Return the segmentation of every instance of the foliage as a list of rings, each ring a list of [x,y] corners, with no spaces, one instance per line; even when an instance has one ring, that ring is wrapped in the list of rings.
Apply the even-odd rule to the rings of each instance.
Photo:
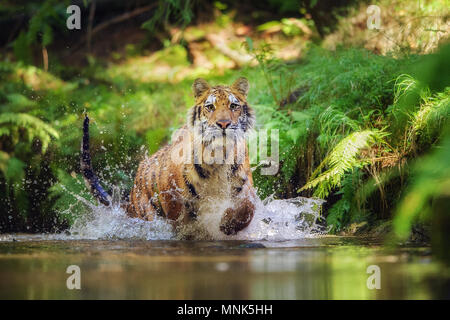
[[[342,185],[335,194],[342,197],[328,210],[328,214],[326,219],[328,224],[331,228],[330,232],[335,232],[341,230],[349,223],[366,218],[366,213],[362,209],[361,197],[354,194],[354,190],[360,189],[364,175],[361,169],[357,167],[352,171],[344,176],[340,183]]]
[[[20,139],[25,140],[30,143],[36,138],[40,141],[42,152],[45,152],[52,138],[58,138],[59,136],[58,132],[49,125],[37,118],[28,114],[22,113],[12,113],[6,112],[1,114],[0,115],[0,135],[5,135],[10,138],[13,144],[17,145]]]
[[[33,45],[38,44],[44,48],[53,43],[54,33],[53,29],[65,25],[65,19],[66,9],[68,5],[68,1],[64,1],[46,0],[37,6],[35,3],[30,3],[24,6],[25,13],[31,17],[28,24],[28,29],[21,31],[19,35],[13,43],[14,52],[16,57],[21,61],[27,64],[32,64],[32,51]]]
[[[449,166],[450,162],[450,121],[450,82],[447,75],[442,75],[442,70],[449,70],[450,45],[448,43],[435,54],[423,57],[416,70],[422,71],[416,75],[421,79],[418,86],[422,87],[418,108],[411,113],[405,140],[406,149],[413,153],[417,153],[424,144],[432,142],[432,147],[429,153],[415,160],[412,166],[411,182],[408,186],[396,210],[394,221],[394,228],[398,236],[403,239],[408,236],[414,224],[418,222],[434,222],[434,237],[439,240],[437,244],[443,251],[449,243],[440,243],[444,238],[445,226],[448,221],[448,210],[444,207],[448,201],[450,186]]]
[[[254,58],[258,63],[258,65],[264,76],[266,83],[274,101],[279,106],[282,102],[283,97],[289,94],[295,77],[295,73],[293,69],[288,67],[284,62],[274,56],[272,47],[268,43],[263,43],[257,48],[254,47],[253,39],[247,37],[243,45],[246,49]]]
[[[435,147],[430,154],[417,161],[414,166],[414,172],[411,183],[407,190],[406,194],[398,206],[394,222],[395,233],[402,238],[406,238],[409,234],[413,224],[419,221],[429,223],[433,215],[433,200],[442,197],[450,197],[450,173],[449,169],[450,149],[450,135],[447,129],[447,133],[441,143]]]
[[[185,26],[192,20],[193,16],[192,7],[191,9],[192,4],[190,0],[171,0],[167,1],[159,0],[156,7],[157,8],[151,19],[147,20],[142,26],[144,28],[152,32],[155,30],[156,26],[160,23],[168,23],[171,16],[173,16],[176,23]]]
[[[403,72],[414,72],[413,66],[420,65],[418,58],[412,56],[399,59],[384,56],[376,56],[361,50],[340,50],[332,54],[313,48],[305,58],[306,63],[296,66],[296,86],[301,93],[297,100],[281,108],[266,106],[257,108],[268,114],[264,119],[266,128],[278,128],[282,132],[280,136],[281,174],[276,178],[266,178],[272,183],[264,184],[256,171],[256,180],[260,185],[260,194],[266,195],[274,192],[281,196],[291,196],[286,186],[300,184],[299,192],[305,193],[308,189],[314,190],[314,196],[332,200],[326,221],[338,231],[348,223],[366,217],[370,211],[373,218],[384,218],[388,216],[401,195],[408,177],[415,169],[405,170],[407,159],[413,159],[426,152],[439,138],[449,116],[449,87],[440,92],[433,91],[423,82]],[[274,75],[266,70],[266,47],[255,57],[260,61],[260,68],[263,74]],[[272,78],[265,77],[273,98],[279,96]],[[274,180],[278,180],[274,189]]]
[[[315,188],[314,195],[320,198],[326,198],[332,190],[337,188],[341,185],[341,181],[347,172],[357,168],[362,167],[368,163],[368,159],[359,159],[362,149],[368,148],[379,142],[383,143],[383,139],[386,134],[380,131],[374,129],[372,130],[356,131],[341,140],[330,152],[312,174],[308,183],[299,190],[300,191],[311,188]],[[322,173],[319,172],[325,167],[329,168]]]
[[[381,118],[393,96],[393,84],[391,80],[401,74],[401,70],[411,63],[414,59],[395,60],[389,57],[380,57],[363,50],[344,50],[332,53],[313,47],[300,65],[289,66],[295,76],[290,91],[298,93],[295,100],[283,106],[274,106],[273,101],[262,101],[261,97],[255,98],[261,102],[256,106],[262,115],[257,114],[267,128],[280,128],[280,147],[282,183],[277,193],[288,183],[303,183],[309,179],[320,162],[342,139],[357,131],[381,132],[384,127]],[[276,96],[282,96],[279,92],[287,87],[283,79],[272,77],[266,86],[273,87]],[[288,79],[292,76],[288,73],[283,71]],[[276,88],[281,88],[278,92]]]
[[[1,62],[0,70],[0,188],[6,192],[0,192],[0,203],[4,209],[0,214],[0,228],[2,232],[21,231],[51,231],[63,228],[71,223],[77,216],[87,211],[76,196],[93,201],[79,176],[79,152],[81,133],[81,118],[83,111],[87,111],[92,119],[91,132],[93,163],[102,180],[109,183],[106,187],[119,186],[125,194],[130,190],[136,166],[147,149],[153,153],[170,138],[171,132],[184,121],[184,113],[191,101],[183,98],[189,96],[191,79],[177,85],[178,89],[175,94],[172,84],[140,82],[120,74],[106,77],[107,69],[100,69],[95,61],[93,67],[84,69],[82,74],[67,81],[33,66],[25,66],[21,63]]]
[[[215,12],[209,15],[217,20],[211,25],[195,25],[199,35],[191,36],[195,48],[206,35],[237,26],[241,21],[233,21],[240,13],[231,2],[217,2],[212,6],[207,3],[181,0],[159,1],[151,11],[152,18],[143,24],[148,39],[159,38],[161,49],[153,53],[139,52],[130,44],[125,55],[117,54],[113,62],[94,55],[85,56],[85,67],[61,65],[50,45],[57,42],[60,30],[64,33],[66,2],[47,1],[30,1],[22,6],[29,22],[20,26],[11,45],[16,63],[10,54],[0,64],[0,203],[3,209],[0,213],[0,231],[49,231],[66,227],[85,211],[76,196],[93,201],[79,174],[79,155],[81,115],[86,110],[92,119],[91,134],[94,167],[109,189],[117,185],[126,193],[130,188],[137,164],[145,152],[152,153],[169,140],[172,132],[184,123],[186,111],[192,104],[191,88],[192,80],[201,75],[213,83],[231,83],[239,76],[246,76],[252,84],[248,100],[257,113],[258,128],[279,129],[280,169],[276,176],[263,176],[258,166],[254,171],[254,180],[261,198],[274,194],[279,197],[314,196],[326,198],[328,210],[324,213],[334,232],[338,232],[351,222],[389,218],[400,201],[394,224],[397,232],[405,236],[415,221],[433,218],[433,200],[445,195],[448,188],[448,135],[445,131],[450,113],[450,92],[448,78],[449,44],[433,55],[418,56],[404,53],[431,51],[430,43],[439,43],[442,39],[440,30],[421,35],[417,49],[406,46],[413,37],[401,33],[400,49],[391,54],[380,55],[361,48],[336,46],[331,50],[322,49],[330,43],[327,38],[320,48],[310,42],[318,40],[305,36],[300,59],[287,62],[277,56],[276,40],[302,39],[302,26],[318,30],[307,16],[327,2],[270,0],[257,5],[266,6],[275,14],[262,22],[263,8],[250,16],[259,24],[259,38],[244,29],[230,49],[237,48],[241,40],[258,65],[235,70],[217,70],[193,65],[188,35],[176,36],[183,33],[178,28],[194,21],[195,14],[209,8]],[[367,30],[355,32],[360,23],[351,23],[352,34],[342,25],[334,36],[346,36],[345,46],[369,34]],[[37,54],[48,47],[52,61],[49,73],[32,65]],[[200,51],[195,52],[203,59],[214,61],[228,58],[211,49]],[[424,4],[425,12],[445,11],[436,0]],[[17,13],[11,3],[3,12]],[[278,16],[284,12],[292,13],[295,18]],[[276,36],[269,35],[274,28],[280,30]],[[165,35],[158,34],[158,27],[164,27]],[[378,41],[373,51],[387,53],[378,48]],[[407,9],[411,11],[413,1],[408,1]],[[393,13],[402,8],[394,5]],[[360,19],[353,15],[347,19]]]

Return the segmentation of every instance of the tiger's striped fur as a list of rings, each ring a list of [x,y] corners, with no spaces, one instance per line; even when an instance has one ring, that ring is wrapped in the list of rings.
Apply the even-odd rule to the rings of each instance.
[[[144,159],[139,165],[126,209],[129,216],[152,221],[157,214],[172,220],[175,226],[186,224],[196,219],[199,214],[208,214],[201,211],[202,202],[209,201],[230,200],[231,205],[224,211],[220,224],[220,230],[227,235],[234,234],[246,227],[253,217],[255,208],[254,204],[255,194],[245,138],[246,132],[253,126],[254,118],[253,112],[246,101],[249,86],[246,78],[240,78],[231,86],[210,86],[204,79],[196,79],[193,85],[195,104],[188,112],[187,124],[181,129],[170,145],[163,148],[151,156]],[[204,153],[205,148],[212,146],[212,155],[223,147],[214,147],[221,139],[225,140],[230,137],[234,149],[229,155],[233,161],[214,163],[199,162],[193,148],[189,156],[192,161],[178,161],[172,157],[187,143],[196,144],[200,138],[200,153]],[[104,204],[105,195],[98,190],[98,180],[89,178],[89,170],[83,170],[94,194]],[[243,147],[244,157],[242,162],[237,161],[237,147],[240,143]],[[82,156],[82,166],[84,159],[91,160]]]

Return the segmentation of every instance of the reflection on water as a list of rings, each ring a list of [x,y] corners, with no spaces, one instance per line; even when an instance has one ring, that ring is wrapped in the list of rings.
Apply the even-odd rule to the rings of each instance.
[[[450,298],[450,274],[433,261],[429,247],[403,248],[387,251],[376,240],[328,237],[279,242],[261,241],[257,243],[245,241],[143,241],[129,240],[105,241],[99,240],[61,241],[32,239],[28,236],[14,236],[20,241],[0,241],[0,299],[7,299],[178,299],[427,299]],[[81,290],[67,290],[66,285],[66,268],[70,265],[78,265],[81,269]],[[375,264],[381,268],[381,290],[369,290],[366,285],[367,278],[366,267]]]

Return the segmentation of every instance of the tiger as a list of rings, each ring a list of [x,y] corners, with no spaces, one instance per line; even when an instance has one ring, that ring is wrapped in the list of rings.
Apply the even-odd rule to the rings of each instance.
[[[256,194],[254,187],[246,140],[248,133],[254,127],[255,117],[253,109],[246,103],[250,84],[246,78],[240,77],[231,86],[221,85],[211,86],[206,80],[199,78],[194,81],[192,87],[195,103],[188,111],[185,125],[174,134],[172,142],[150,156],[146,156],[139,164],[128,200],[124,207],[128,216],[150,221],[159,215],[171,222],[176,230],[181,226],[196,222],[201,217],[207,218],[211,211],[218,210],[217,203],[226,203],[226,208],[220,213],[219,230],[226,235],[234,235],[248,226],[252,220],[255,212]],[[95,198],[104,205],[111,206],[111,197],[103,188],[92,167],[89,146],[89,117],[84,119],[81,159],[81,169],[86,182]]]

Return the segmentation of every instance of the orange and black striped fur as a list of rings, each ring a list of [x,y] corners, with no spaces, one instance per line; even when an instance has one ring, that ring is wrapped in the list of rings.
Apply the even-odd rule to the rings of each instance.
[[[247,226],[253,217],[255,208],[254,203],[256,197],[253,184],[245,136],[254,124],[254,115],[246,100],[249,87],[247,79],[239,78],[230,86],[210,86],[204,79],[196,79],[193,85],[195,104],[188,112],[187,124],[180,129],[170,145],[163,148],[140,163],[126,209],[129,216],[152,220],[157,215],[165,216],[179,226],[196,220],[200,215],[209,213],[201,211],[207,201],[214,209],[214,203],[223,200],[230,204],[223,213],[220,223],[220,230],[227,235],[235,234]],[[105,205],[109,205],[110,201],[109,196],[101,187],[90,165],[88,138],[88,128],[85,122],[81,164],[84,176],[95,196]],[[180,153],[187,157],[188,161],[180,161]],[[183,149],[187,143],[192,147]],[[238,150],[243,150],[241,159]],[[224,146],[230,146],[227,150]]]

